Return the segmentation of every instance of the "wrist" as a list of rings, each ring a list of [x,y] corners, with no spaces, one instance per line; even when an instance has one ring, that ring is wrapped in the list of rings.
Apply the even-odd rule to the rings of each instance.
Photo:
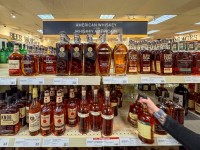
[[[163,125],[165,122],[167,114],[161,109],[157,109],[159,110],[155,112],[154,111],[153,116]]]

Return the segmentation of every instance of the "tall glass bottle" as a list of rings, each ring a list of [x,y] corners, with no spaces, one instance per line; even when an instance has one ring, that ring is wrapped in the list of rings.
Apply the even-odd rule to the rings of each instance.
[[[96,67],[97,61],[96,63],[97,56],[96,45],[97,47],[96,43],[93,42],[93,36],[92,34],[88,34],[87,37],[87,44],[85,44],[84,51],[84,74],[87,75],[95,75],[96,73]]]
[[[10,56],[13,52],[13,48],[14,46],[12,42],[7,42],[7,47],[5,53],[6,58],[6,62],[8,62],[9,55]]]
[[[193,61],[192,74],[197,75],[199,75],[200,73],[200,41],[195,42],[190,43],[188,44],[191,45],[193,43],[194,43],[194,50],[192,54],[193,54]]]
[[[97,57],[98,61],[98,70],[100,75],[109,75],[110,71],[111,59],[111,55],[112,51],[109,45],[107,44],[106,39],[106,34],[101,34],[100,37],[100,43],[98,47],[97,46],[98,59]]]
[[[5,45],[5,41],[2,41],[2,49],[0,51],[0,63],[7,63],[6,54]]]
[[[53,109],[55,108],[56,104],[56,96],[55,89],[52,85],[52,87],[50,87],[50,102]]]
[[[30,106],[32,102],[32,97],[33,87],[34,86],[30,85],[29,86],[28,99],[26,103],[26,122],[28,127],[29,125],[29,112]]]
[[[113,50],[114,56],[114,70],[116,75],[122,75],[126,74],[127,60],[127,53],[128,49],[127,48],[123,42],[122,34],[119,34],[118,37],[118,42]]]
[[[157,41],[154,41],[150,43],[151,55],[151,61],[152,59],[151,67],[151,71],[152,73],[156,73],[155,61],[157,49]]]
[[[115,85],[111,85],[111,91],[110,98],[111,106],[113,110],[114,114],[114,116],[117,116],[118,114],[118,100],[115,88]]]
[[[105,91],[105,103],[102,109],[102,115],[101,113],[102,119],[102,133],[104,136],[108,136],[112,135],[113,131],[113,121],[114,115],[113,110],[110,103],[110,91]]]
[[[41,107],[42,108],[44,104],[44,87],[45,86],[41,85],[39,87],[39,95],[38,102],[40,103]]]
[[[79,34],[75,34],[74,37],[74,44],[71,44],[71,49],[70,54],[71,52],[70,57],[71,55],[70,64],[70,74],[73,75],[81,75],[83,72],[83,45],[81,43],[81,39]]]

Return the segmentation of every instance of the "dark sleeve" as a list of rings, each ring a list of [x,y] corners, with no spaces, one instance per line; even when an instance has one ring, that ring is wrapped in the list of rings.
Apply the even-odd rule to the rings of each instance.
[[[200,150],[200,135],[192,131],[180,124],[169,116],[167,116],[165,122],[163,126],[163,130],[164,129],[173,137],[181,144],[190,150]]]

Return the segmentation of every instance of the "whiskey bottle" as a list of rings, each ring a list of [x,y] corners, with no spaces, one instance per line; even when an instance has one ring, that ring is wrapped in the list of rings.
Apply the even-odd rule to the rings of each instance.
[[[9,75],[12,76],[18,76],[22,75],[21,66],[22,55],[19,53],[19,45],[17,44],[14,45],[14,50],[12,54],[8,57],[9,71]]]
[[[54,135],[59,136],[63,135],[65,131],[65,125],[66,119],[65,121],[66,117],[65,114],[66,114],[65,110],[62,106],[62,95],[59,91],[57,94],[56,103],[56,108],[54,110]]]
[[[90,113],[89,105],[86,98],[86,91],[84,90],[82,90],[82,98],[79,109],[78,110],[78,124],[79,132],[82,134],[87,134],[89,131],[90,120],[89,119],[89,111]]]
[[[35,72],[34,70],[35,75],[38,75],[39,73],[39,48],[36,44],[34,47],[33,45],[33,49],[32,53],[34,57],[34,64]]]
[[[120,85],[116,85],[115,89],[116,93],[116,97],[118,100],[118,108],[121,108],[122,107],[123,99],[123,95],[121,90],[121,86]]]
[[[1,92],[3,93],[0,93],[0,109],[1,109],[5,108],[7,104],[6,105],[5,98],[5,93]]]
[[[113,131],[113,121],[114,115],[112,107],[111,109],[110,98],[110,93],[109,91],[105,91],[105,103],[102,109],[102,115],[101,113],[102,119],[102,133],[104,136],[108,136],[112,135]]]
[[[92,34],[88,34],[87,37],[87,44],[85,44],[84,49],[84,74],[87,75],[95,75],[96,73],[96,69],[97,61],[96,63],[97,56],[96,45],[97,47],[96,43],[93,42],[93,36]]]
[[[161,70],[160,71],[160,66],[161,56],[160,58],[161,52],[161,41],[159,40],[154,41],[156,42],[156,44],[154,54],[154,60],[153,60],[155,68],[155,72],[151,72],[153,73],[160,74]]]
[[[54,119],[54,115],[53,115],[54,113],[50,103],[50,97],[49,92],[47,89],[44,94],[44,104],[41,110],[41,135],[43,136],[47,136],[51,134],[51,132],[53,129],[54,121],[53,123]]]
[[[42,45],[40,48],[39,62],[39,74],[43,74],[44,73],[43,69],[44,71],[44,59],[46,54],[45,53],[45,49]]]
[[[29,86],[28,99],[26,105],[26,122],[28,127],[29,125],[29,112],[30,106],[32,102],[32,97],[33,87],[34,86],[30,85]]]
[[[126,46],[123,43],[123,41],[122,34],[119,34],[118,38],[118,42],[113,50],[114,58],[114,70],[116,75],[124,75],[126,74],[127,60],[127,51],[128,51]]]
[[[64,31],[63,31],[61,32],[60,33],[60,42],[58,43],[56,43],[56,47],[57,63],[57,75],[68,75],[69,73],[69,59],[70,45],[68,39],[69,39]]]
[[[75,101],[75,96],[74,89],[70,89],[70,93],[69,100],[67,104],[67,120],[68,118],[67,123],[67,125],[70,127],[75,127],[77,124],[77,110],[78,106],[76,100]]]
[[[143,113],[139,114],[138,117],[138,136],[141,141],[148,144],[153,144],[154,142],[154,118],[148,111],[147,105],[145,104],[143,104]]]
[[[174,110],[172,112],[172,118],[174,119],[181,124],[184,124],[185,113],[185,109],[181,106],[180,107],[180,103],[178,99],[174,99]]]
[[[192,54],[193,56],[193,61],[192,74],[197,75],[199,75],[200,73],[200,42],[198,41],[196,42],[194,42],[194,50]],[[192,44],[191,42],[190,44]]]
[[[164,86],[164,84],[160,84],[160,86],[156,87],[155,94],[157,97],[162,96],[164,96],[165,92],[169,92],[168,91]]]
[[[29,132],[31,136],[35,136],[39,134],[40,132],[40,117],[41,107],[38,101],[38,92],[37,88],[33,88],[32,102],[29,109]]]
[[[70,75],[81,75],[83,72],[83,45],[81,43],[81,39],[79,34],[75,34],[74,37],[74,44],[71,44],[70,57],[71,55],[70,64]]]
[[[41,85],[39,87],[39,97],[38,102],[40,103],[41,107],[42,108],[44,104],[44,87],[45,86]]]
[[[98,47],[97,48],[98,58],[97,56],[98,62],[98,70],[100,75],[109,75],[110,71],[111,59],[111,53],[112,51],[109,45],[107,44],[106,39],[106,34],[101,34],[100,37],[100,43]]]
[[[111,106],[113,110],[114,114],[114,116],[117,116],[118,114],[118,99],[120,98],[117,98],[115,87],[115,85],[111,85],[111,91],[110,98]]]
[[[56,100],[55,89],[52,85],[52,87],[50,87],[50,102],[53,109],[53,111],[56,105]]]
[[[157,41],[154,41],[150,43],[151,57],[152,62],[151,65],[151,71],[152,73],[156,73],[156,68],[155,63],[156,65],[155,61],[156,62],[155,60],[157,51]]]
[[[100,105],[98,101],[98,93],[97,89],[94,89],[93,92],[93,102],[90,107],[90,122],[91,130],[94,131],[99,131],[101,128],[101,109]]]
[[[188,88],[189,86],[188,91],[189,91],[188,102],[188,109],[190,110],[194,110],[195,108],[195,101],[197,97],[197,93],[195,92],[196,88],[196,85],[193,86],[194,85],[191,84],[189,84]],[[193,85],[191,86],[189,85]]]

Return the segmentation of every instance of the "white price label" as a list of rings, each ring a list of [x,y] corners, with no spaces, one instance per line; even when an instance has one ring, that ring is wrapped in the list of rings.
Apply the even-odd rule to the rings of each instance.
[[[78,85],[78,78],[54,78],[53,82],[55,86],[56,85]]]
[[[137,138],[120,138],[120,146],[137,146],[141,144],[140,140]]]
[[[118,76],[114,77],[103,77],[103,83],[106,84],[128,84],[128,77],[123,76],[117,77]]]
[[[119,146],[120,141],[119,143],[119,137],[111,137],[109,138],[104,138],[103,142],[103,146]]]
[[[9,145],[9,139],[5,138],[0,138],[0,147],[8,147]]]
[[[185,83],[200,83],[200,77],[198,76],[185,76],[184,79],[185,79]]]
[[[86,141],[86,146],[89,147],[102,147],[103,146],[103,142],[104,142],[102,138],[87,138]]]
[[[26,137],[26,139],[22,138],[19,138],[15,139],[14,147],[40,147],[41,145],[41,139],[39,138],[31,138],[27,139]]]
[[[44,78],[20,78],[20,85],[43,85],[44,83]]]
[[[0,78],[0,85],[16,85],[16,78]]]
[[[69,139],[67,138],[44,138],[43,141],[43,147],[69,147]]]
[[[171,137],[161,137],[157,138],[157,141],[158,145],[180,145],[180,143],[173,138]]]
[[[165,77],[141,77],[141,83],[156,83],[161,84],[164,83],[162,84],[166,83],[166,81]]]

